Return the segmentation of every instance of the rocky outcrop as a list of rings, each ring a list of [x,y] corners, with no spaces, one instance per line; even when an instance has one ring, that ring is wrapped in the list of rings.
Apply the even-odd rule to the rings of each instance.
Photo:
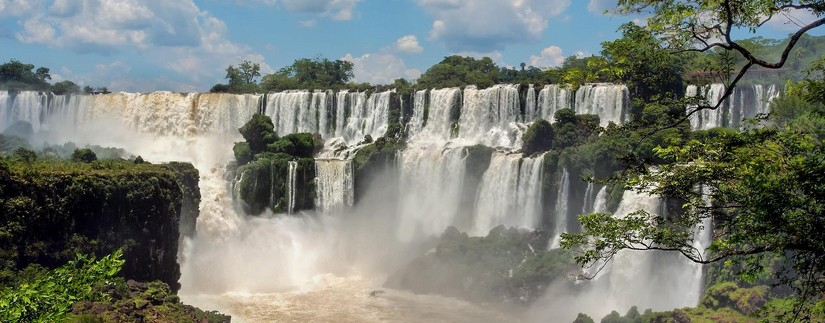
[[[159,280],[171,286],[172,291],[178,290],[180,273],[177,257],[182,216],[184,233],[192,234],[198,203],[197,171],[189,164],[156,165],[120,160],[110,160],[88,163],[48,160],[25,164],[0,159],[0,271],[0,280],[8,281],[13,273],[31,264],[38,264],[50,268],[64,264],[77,253],[92,254],[101,257],[123,247],[125,264],[120,274],[127,278],[145,281]]]

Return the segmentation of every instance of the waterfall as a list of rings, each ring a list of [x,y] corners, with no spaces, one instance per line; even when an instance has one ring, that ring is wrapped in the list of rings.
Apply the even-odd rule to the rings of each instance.
[[[429,90],[429,101],[425,100],[426,94],[422,91],[416,92],[416,101],[414,106],[422,108],[421,112],[414,113],[413,120],[414,124],[421,124],[420,128],[416,127],[410,135],[411,140],[415,141],[430,142],[445,141],[450,138],[450,131],[452,124],[450,117],[451,111],[455,105],[459,104],[459,100],[461,96],[461,90],[458,88],[444,88],[446,89]],[[428,110],[426,120],[423,119],[424,109]]]
[[[607,186],[603,186],[598,192],[596,195],[594,203],[593,202],[593,207],[592,212],[598,212],[602,213],[607,212],[607,205],[606,207],[607,199]]]
[[[539,92],[538,103],[540,109],[537,116],[554,123],[554,116],[557,111],[561,109],[574,109],[573,105],[574,93],[562,85],[551,84],[549,85],[545,85],[543,89]]]
[[[520,166],[519,175],[519,181],[517,193],[517,197],[518,213],[523,214],[520,226],[534,229],[539,227],[542,211],[542,187],[544,172],[544,154],[531,158],[523,158]]]
[[[537,105],[536,98],[535,89],[533,84],[529,84],[528,91],[527,89],[526,96],[525,109],[524,122],[531,122],[536,119],[539,115],[539,111],[537,111]]]
[[[731,94],[716,110],[705,109],[691,115],[690,120],[693,130],[705,130],[720,127],[728,127],[736,129],[744,128],[743,120],[753,118],[761,114],[766,114],[770,112],[770,102],[780,94],[777,85],[738,85]],[[717,83],[703,86],[689,85],[686,89],[686,97],[699,97],[705,100],[712,106],[720,102],[725,90],[725,85]],[[695,109],[695,106],[689,106],[688,109]]]
[[[432,149],[428,147],[420,147],[412,146],[400,152],[399,157],[401,198],[399,211],[400,215],[398,230],[398,236],[401,241],[409,242],[415,239],[441,233],[449,226],[455,223],[456,216],[461,207],[460,202],[466,165],[465,161],[466,151],[462,148]]]
[[[629,116],[624,112],[629,102],[628,94],[629,95],[628,89],[625,85],[615,84],[584,84],[576,91],[575,108],[576,114],[594,114],[600,116],[600,125],[604,127],[610,122],[618,124],[624,123]]]
[[[415,92],[413,99],[413,113],[410,119],[407,124],[408,134],[412,137],[420,132],[423,127],[426,120],[424,115],[425,109],[427,105],[427,90],[420,90]]]
[[[315,163],[316,169],[316,186],[317,196],[315,204],[317,209],[322,212],[329,213],[353,205],[354,199],[354,190],[352,162],[349,160],[323,159],[316,159]]]
[[[36,133],[45,125],[47,114],[47,110],[49,96],[45,93],[41,92],[26,91],[12,94],[6,91],[0,91],[0,123],[0,131],[18,121],[28,122]]]
[[[595,200],[596,198],[595,194],[597,193],[595,188],[596,184],[592,182],[589,182],[586,189],[583,203],[582,214],[588,214],[594,212],[594,206],[596,202]]]
[[[296,196],[297,194],[297,183],[296,179],[297,175],[297,161],[288,161],[288,181],[289,185],[288,190],[288,204],[287,206],[288,214],[294,214]]]
[[[464,92],[463,105],[459,122],[459,134],[461,139],[469,144],[479,143],[493,147],[501,146],[508,147],[520,147],[522,130],[515,124],[520,118],[518,84],[507,84],[505,85],[496,85],[480,91],[473,86],[466,87]]]
[[[336,93],[335,100],[336,104],[335,105],[336,109],[334,114],[335,116],[335,128],[334,137],[343,137],[345,132],[346,117],[349,112],[350,104],[352,100],[353,95],[349,93],[345,90]]]
[[[553,236],[549,245],[550,250],[559,248],[561,239],[561,233],[565,233],[569,232],[568,223],[568,208],[570,184],[569,173],[566,168],[564,168],[561,175],[561,179],[559,183],[559,187],[556,204],[554,211],[554,227]]]
[[[482,177],[477,196],[472,234],[484,236],[493,227],[500,224],[509,225],[516,225],[520,214],[516,209],[518,205],[517,194],[519,187],[519,177],[520,155],[512,154],[506,154],[497,152],[492,155],[490,164]]]

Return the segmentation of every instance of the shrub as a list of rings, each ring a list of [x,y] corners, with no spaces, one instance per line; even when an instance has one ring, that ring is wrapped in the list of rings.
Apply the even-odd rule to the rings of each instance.
[[[97,156],[92,150],[87,148],[81,149],[75,149],[71,157],[71,161],[80,162],[90,163],[97,160]]]
[[[527,130],[522,137],[523,145],[523,150],[525,155],[531,155],[535,153],[549,150],[551,148],[553,141],[553,129],[551,125],[548,121],[541,119],[537,119]]]

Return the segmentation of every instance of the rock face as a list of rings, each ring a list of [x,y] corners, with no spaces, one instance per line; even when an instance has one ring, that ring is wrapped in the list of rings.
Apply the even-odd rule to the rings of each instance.
[[[125,265],[121,273],[124,277],[144,281],[160,280],[178,291],[180,273],[177,257],[182,215],[184,234],[191,234],[196,216],[199,196],[197,184],[198,173],[191,164],[153,165],[111,160],[88,163],[77,163],[61,161],[48,161],[31,164],[9,163],[0,160],[0,259],[0,269],[7,274],[23,268],[30,264],[39,264],[46,267],[56,267],[68,261],[77,253],[94,254],[99,257],[109,254],[119,248],[124,248]]]

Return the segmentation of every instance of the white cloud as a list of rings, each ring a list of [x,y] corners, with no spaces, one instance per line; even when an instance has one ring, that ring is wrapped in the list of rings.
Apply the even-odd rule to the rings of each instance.
[[[29,15],[37,12],[42,9],[43,4],[43,0],[0,0],[0,17],[7,16],[14,16]]]
[[[406,35],[396,40],[395,49],[400,52],[410,54],[421,53],[423,50],[418,41],[416,36],[412,35]]]
[[[503,49],[507,44],[534,40],[538,39],[548,26],[548,18],[557,16],[564,12],[570,4],[572,0],[489,0],[485,1],[469,0],[417,0],[418,4],[426,10],[434,19],[430,33],[430,39],[441,41],[452,51],[473,51],[486,52]]]
[[[767,25],[777,30],[789,32],[798,30],[802,27],[815,21],[820,18],[813,14],[811,10],[793,9],[787,9],[776,14],[768,21]]]
[[[372,84],[390,84],[397,78],[416,79],[421,75],[421,71],[413,68],[408,68],[403,60],[398,57],[386,52],[379,53],[369,53],[356,57],[348,53],[341,60],[353,62],[354,82],[368,82]]]
[[[588,10],[592,13],[599,14],[603,14],[607,11],[610,11],[616,8],[618,1],[616,0],[590,0],[588,4]]]
[[[530,65],[536,67],[542,68],[549,67],[553,67],[560,66],[563,62],[565,57],[561,48],[557,46],[549,46],[542,50],[539,56],[531,55],[530,58]]]
[[[322,16],[329,17],[334,20],[349,20],[353,18],[354,8],[360,0],[283,0],[284,6],[290,11],[300,13],[318,14]]]
[[[19,42],[71,49],[81,53],[92,52],[106,54],[117,52],[140,52],[150,64],[161,66],[179,74],[176,78],[181,85],[188,81],[186,88],[191,88],[195,84],[203,89],[216,82],[221,80],[226,66],[245,60],[261,63],[262,73],[273,70],[263,62],[263,57],[246,46],[230,41],[225,23],[209,13],[200,9],[192,0],[88,0],[84,1],[68,0],[56,0],[51,4],[35,1],[24,3],[37,3],[37,7],[7,11],[1,10],[22,2],[18,0],[0,0],[0,12],[15,14],[22,28],[13,35]],[[108,74],[97,74],[96,84],[110,80],[117,76]],[[130,70],[119,70],[117,77],[122,77]]]

